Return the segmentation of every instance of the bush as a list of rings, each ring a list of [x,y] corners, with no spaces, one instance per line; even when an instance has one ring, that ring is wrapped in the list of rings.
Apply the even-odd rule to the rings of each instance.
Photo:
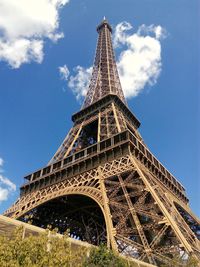
[[[30,235],[24,238],[23,237],[23,228],[19,228],[14,231],[11,238],[0,235],[0,267],[134,267],[138,265],[131,261],[129,261],[120,257],[104,245],[90,249],[89,257],[88,254],[88,250],[81,246],[74,245],[72,247],[67,234],[62,236],[57,236],[55,231],[50,231],[48,230],[41,234],[35,235]],[[192,256],[181,262],[175,256],[172,262],[161,266],[164,267],[198,267],[198,261]]]
[[[67,236],[56,237],[55,233],[47,231],[43,234],[35,235],[37,236],[31,235],[25,238],[22,238],[24,229],[20,228],[15,230],[10,240],[8,237],[0,236],[0,267],[55,267],[59,266],[66,267],[81,267],[82,265],[83,258],[86,254],[86,250],[82,248],[74,250],[71,249],[70,243]]]
[[[89,254],[87,249],[83,247],[74,246],[74,244],[72,249],[68,236],[68,234],[58,237],[54,231],[50,231],[48,230],[41,234],[35,235],[30,235],[23,238],[23,228],[21,227],[15,230],[12,235],[12,239],[5,236],[0,236],[0,267],[127,267],[136,266],[121,258],[112,251],[108,249],[105,245],[101,245],[100,247],[96,248],[92,248]]]
[[[132,263],[131,263],[115,254],[112,250],[109,250],[105,245],[101,245],[97,248],[93,248],[90,253],[89,257],[83,262],[83,267],[126,267],[130,266],[134,267],[136,265]]]

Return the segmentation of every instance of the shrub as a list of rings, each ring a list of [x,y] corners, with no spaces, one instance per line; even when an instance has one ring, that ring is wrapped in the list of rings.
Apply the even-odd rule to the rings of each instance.
[[[127,261],[128,260],[123,259],[117,255],[111,250],[109,250],[106,246],[102,244],[97,248],[93,248],[90,252],[90,253],[89,257],[85,259],[85,260],[83,263],[83,267],[126,267],[130,266],[134,267],[135,266],[134,264]]]
[[[83,248],[71,249],[71,246],[67,236],[57,237],[54,233],[49,231],[49,230],[42,234],[36,235],[30,235],[26,238],[22,238],[23,234],[23,227],[15,230],[11,238],[0,236],[0,267],[55,267],[59,266],[66,267],[81,267],[82,265],[83,258],[86,254],[86,252]]]

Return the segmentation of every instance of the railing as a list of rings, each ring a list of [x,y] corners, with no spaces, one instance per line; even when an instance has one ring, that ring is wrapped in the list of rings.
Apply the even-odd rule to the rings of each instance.
[[[57,170],[71,164],[83,159],[99,153],[121,143],[121,142],[128,141],[128,131],[125,131],[106,139],[98,143],[94,144],[71,155],[62,160],[56,162],[44,168],[40,169],[35,172],[24,177],[26,180],[33,181],[42,177],[43,176],[47,175],[53,171]]]
[[[130,139],[133,143],[148,160],[155,165],[160,172],[169,179],[169,181],[174,183],[181,191],[185,191],[184,187],[180,184],[172,174],[163,166],[143,144],[129,131],[129,137]]]
[[[47,176],[51,173],[68,166],[77,163],[82,160],[92,156],[100,153],[109,149],[117,146],[121,143],[131,141],[131,142],[135,149],[137,149],[142,156],[156,168],[158,172],[160,172],[165,178],[165,185],[168,185],[169,188],[173,183],[175,193],[178,193],[179,190],[184,195],[185,195],[185,189],[175,178],[153,155],[136,137],[130,130],[125,130],[125,131],[104,140],[98,143],[96,143],[69,156],[62,160],[56,162],[27,176],[26,175],[25,179],[29,180],[25,185],[38,180],[43,177]],[[186,202],[186,197],[184,196],[185,200]]]

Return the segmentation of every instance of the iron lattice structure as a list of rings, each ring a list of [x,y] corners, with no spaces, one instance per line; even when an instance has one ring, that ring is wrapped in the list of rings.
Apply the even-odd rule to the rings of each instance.
[[[112,28],[104,19],[97,29],[99,34],[95,59],[91,81],[82,109],[72,116],[74,125],[47,166],[25,177],[27,182],[21,186],[21,193],[20,197],[13,206],[6,211],[5,215],[25,221],[30,220],[33,224],[43,227],[50,225],[58,228],[61,233],[69,229],[72,236],[96,245],[103,242],[113,249],[121,253],[159,266],[163,263],[169,263],[174,255],[178,255],[184,259],[185,255],[192,254],[200,260],[200,226],[198,218],[194,215],[189,207],[184,188],[164,166],[158,161],[145,144],[138,130],[140,123],[127,106],[120,83],[113,51],[111,37]]]

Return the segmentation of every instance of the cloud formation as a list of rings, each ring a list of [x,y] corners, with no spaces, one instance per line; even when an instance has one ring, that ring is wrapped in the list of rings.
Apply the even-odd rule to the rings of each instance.
[[[16,185],[2,174],[3,170],[1,168],[0,170],[0,202],[5,201],[7,200],[10,193],[16,191]],[[4,161],[1,157],[0,160],[0,167],[3,167]]]
[[[160,39],[165,37],[165,33],[164,29],[160,26],[156,26],[152,25],[148,26],[144,25],[140,26],[137,32],[132,34],[126,33],[132,29],[131,23],[123,22],[116,26],[114,37],[114,43],[115,47],[121,49],[117,63],[120,78],[123,90],[126,97],[129,98],[137,96],[147,85],[152,86],[156,83],[161,71],[161,48]]]
[[[162,64],[161,61],[161,39],[166,38],[166,32],[159,24],[158,26],[152,25],[147,26],[142,24],[135,33],[129,33],[133,28],[131,24],[127,22],[120,22],[115,28],[113,36],[113,41],[115,49],[117,49],[117,63],[121,84],[126,98],[131,98],[136,96],[143,91],[146,86],[152,86],[156,83],[161,71]],[[78,66],[74,70],[75,74],[68,77],[68,86],[76,96],[77,100],[86,95],[92,71],[92,67],[86,68]]]
[[[64,37],[63,33],[58,31],[59,25],[59,10],[70,1],[68,0],[16,0],[0,0],[0,60],[8,63],[13,68],[19,68],[21,64],[33,61],[40,63],[42,62],[44,54],[43,50],[44,46],[44,40],[47,38],[55,42],[59,39]]]
[[[63,65],[63,66],[58,67],[61,79],[64,80],[66,80],[67,82],[70,73],[68,68],[67,65]]]
[[[88,68],[80,67],[82,66],[78,66],[74,68],[76,75],[72,75],[69,77],[68,86],[73,92],[75,95],[77,100],[80,100],[85,96],[89,85],[90,79],[92,72],[92,66]]]
[[[4,161],[1,157],[0,159],[0,167],[2,167],[4,162]]]

